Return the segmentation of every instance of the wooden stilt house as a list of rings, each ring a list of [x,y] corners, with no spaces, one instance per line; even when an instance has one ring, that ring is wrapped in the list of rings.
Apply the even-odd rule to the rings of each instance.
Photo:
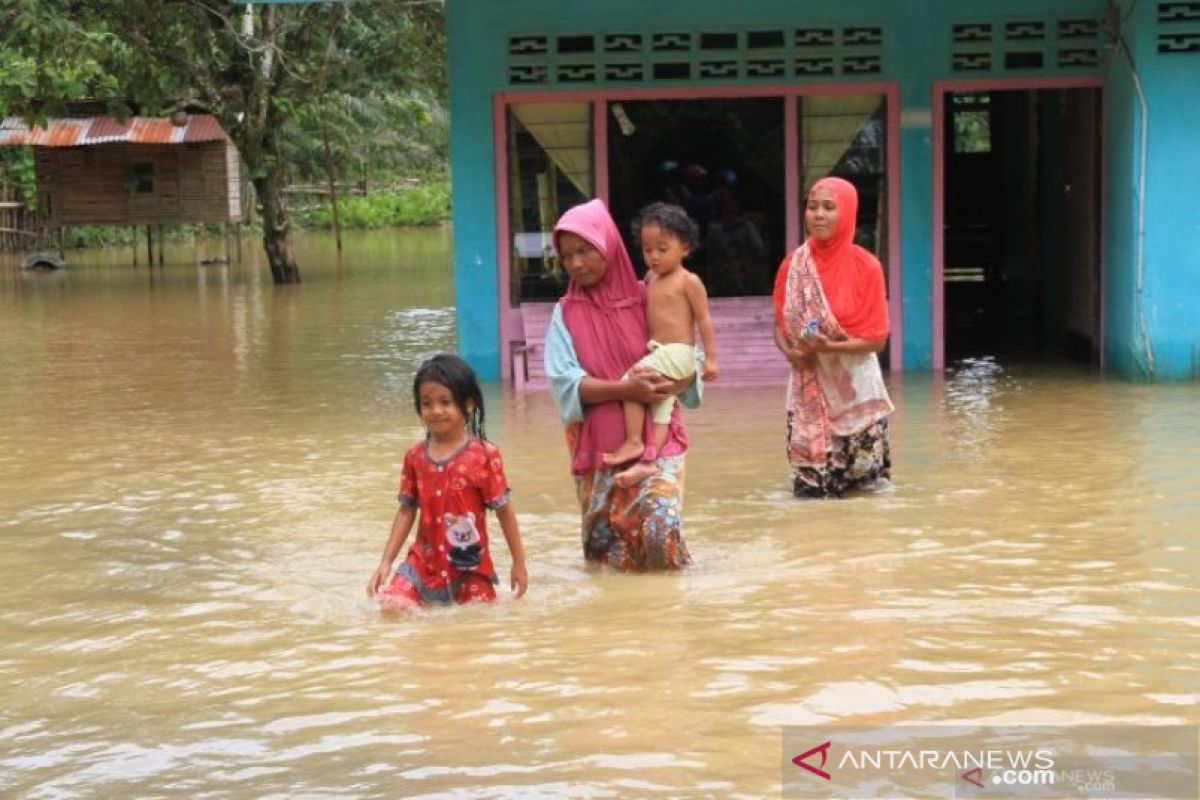
[[[105,116],[51,118],[44,127],[28,125],[18,118],[7,118],[0,122],[0,146],[30,146],[34,148],[38,193],[38,211],[43,223],[53,228],[77,225],[146,225],[184,223],[240,223],[242,216],[240,162],[236,148],[213,115],[180,112],[169,118],[133,117],[122,122]]]

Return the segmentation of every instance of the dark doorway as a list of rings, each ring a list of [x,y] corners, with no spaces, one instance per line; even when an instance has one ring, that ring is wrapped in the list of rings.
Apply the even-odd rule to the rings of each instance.
[[[689,260],[689,267],[701,277],[712,296],[766,295],[771,292],[775,269],[785,249],[785,227],[783,99],[776,98],[620,101],[608,104],[608,163],[610,206],[640,272],[644,270],[638,248],[633,246],[628,223],[639,208],[656,200],[682,205],[700,225],[702,246]]]
[[[1101,104],[1099,89],[947,93],[945,111],[945,228],[944,235],[945,343],[947,360],[987,356],[1016,360],[1068,357],[1083,361],[1098,361],[1099,329]]]

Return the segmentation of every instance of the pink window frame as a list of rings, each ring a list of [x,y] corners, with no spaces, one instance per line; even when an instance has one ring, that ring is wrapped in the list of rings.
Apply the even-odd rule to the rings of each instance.
[[[496,93],[493,97],[493,139],[497,249],[501,375],[509,376],[511,368],[508,341],[521,338],[521,310],[509,306],[510,260],[508,242],[509,237],[506,126],[506,107],[512,103],[561,102],[591,102],[593,111],[594,184],[597,197],[609,202],[607,115],[610,103],[627,100],[781,97],[784,101],[784,130],[792,132],[784,141],[785,177],[786,248],[789,252],[800,244],[799,155],[796,134],[798,97],[876,93],[886,96],[887,108],[886,176],[888,192],[888,277],[889,313],[892,325],[889,368],[898,373],[903,365],[902,269],[900,241],[900,116],[898,84],[891,82],[870,82],[784,86],[740,87],[699,87]]]

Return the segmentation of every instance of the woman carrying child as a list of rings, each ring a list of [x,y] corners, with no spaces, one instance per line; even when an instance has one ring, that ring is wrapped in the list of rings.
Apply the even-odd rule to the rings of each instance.
[[[380,563],[367,583],[367,595],[376,599],[383,608],[397,610],[421,604],[445,604],[495,600],[497,578],[492,563],[485,508],[495,512],[512,558],[510,585],[519,598],[528,586],[524,552],[499,450],[485,438],[483,397],[473,370],[458,356],[443,354],[431,358],[419,367],[413,382],[414,405],[427,431],[427,437],[411,446],[405,455],[398,496],[399,505]],[[417,539],[393,575],[392,566],[420,512]]]
[[[545,342],[546,372],[566,433],[582,516],[581,533],[585,559],[624,570],[678,569],[691,561],[682,532],[681,510],[687,437],[677,407],[673,407],[662,447],[657,449],[654,472],[633,485],[619,486],[614,478],[618,468],[604,463],[604,455],[617,449],[626,437],[622,402],[646,404],[678,396],[689,408],[699,405],[699,385],[694,376],[675,381],[646,368],[631,369],[646,352],[647,332],[645,286],[636,278],[630,258],[610,213],[598,199],[565,211],[555,229],[553,244],[570,279],[567,292],[555,308]],[[654,442],[652,429],[643,441]]]

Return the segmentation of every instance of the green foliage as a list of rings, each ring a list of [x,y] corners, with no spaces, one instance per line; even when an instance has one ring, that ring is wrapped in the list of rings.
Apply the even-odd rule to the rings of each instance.
[[[959,111],[954,114],[953,119],[955,134],[955,153],[986,153],[991,151],[990,113],[985,111]]]
[[[172,90],[168,74],[132,68],[137,54],[126,35],[120,16],[110,12],[120,5],[114,0],[5,0],[0,11],[0,114],[19,114],[35,122],[65,113],[68,101],[85,100],[104,104],[108,112],[121,118],[130,114],[129,99]]]
[[[307,183],[327,180],[325,144],[327,140],[336,179],[390,180],[396,176],[410,176],[442,172],[448,159],[449,121],[442,101],[432,87],[421,86],[400,90],[387,86],[378,86],[367,94],[331,93],[303,109],[282,136],[281,147],[291,181]]]
[[[100,248],[107,247],[129,247],[133,245],[135,236],[141,253],[145,250],[145,226],[86,225],[63,228],[64,248],[69,249]],[[160,226],[165,240],[178,244],[186,244],[195,242],[198,236],[198,227],[192,223]],[[204,240],[219,243],[223,236],[219,227],[209,226],[205,231]],[[155,236],[159,235],[157,226]]]
[[[406,190],[381,192],[364,196],[339,197],[339,216],[342,227],[346,229],[370,229],[393,226],[412,226],[438,224],[450,218],[450,185],[444,181],[415,187]],[[304,226],[327,229],[332,228],[332,210],[330,205],[325,204],[302,216]]]
[[[79,226],[64,229],[63,235],[64,248],[69,249],[76,249],[119,246],[123,245],[127,246],[131,245],[134,234],[130,228],[114,226]]]
[[[34,121],[65,113],[68,101],[103,101],[114,116],[163,113],[185,102],[214,112],[239,149],[264,209],[264,235],[276,279],[296,270],[293,264],[276,264],[291,248],[272,246],[288,236],[286,212],[279,195],[291,163],[300,177],[324,171],[325,135],[335,159],[360,172],[424,168],[445,157],[445,44],[442,2],[402,2],[398,0],[358,0],[352,3],[268,4],[245,5],[219,0],[0,0],[0,113],[16,113]],[[356,158],[368,141],[368,158]]]
[[[32,209],[36,204],[36,177],[33,157],[29,148],[19,147],[2,147],[0,151],[0,184],[7,184],[16,188],[28,207]]]

